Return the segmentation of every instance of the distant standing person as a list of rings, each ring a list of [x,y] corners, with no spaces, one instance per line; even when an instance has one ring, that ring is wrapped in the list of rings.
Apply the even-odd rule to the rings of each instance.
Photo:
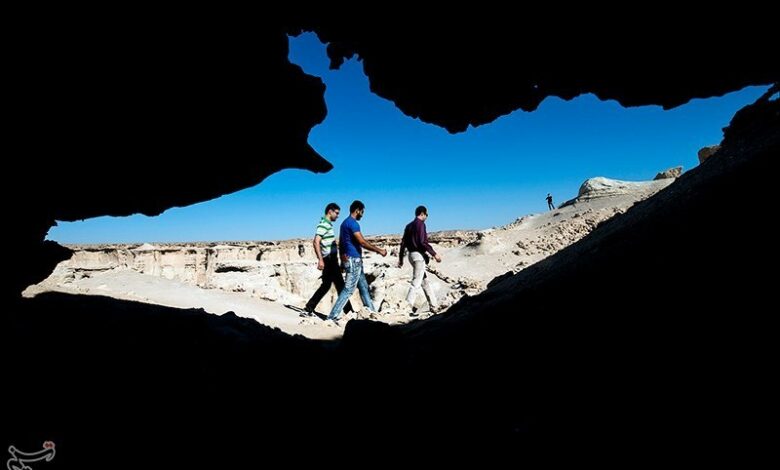
[[[415,211],[415,219],[405,227],[399,252],[399,268],[403,266],[405,250],[409,251],[408,258],[413,267],[413,275],[410,288],[407,295],[406,300],[409,305],[411,316],[415,316],[414,302],[421,287],[429,304],[430,311],[435,314],[438,310],[437,301],[427,278],[426,267],[429,261],[429,255],[433,257],[437,262],[441,262],[441,256],[436,253],[428,241],[427,232],[425,222],[429,216],[426,206],[418,206]]]
[[[332,284],[335,284],[337,292],[341,293],[345,285],[339,264],[335,235],[333,224],[340,215],[340,207],[335,203],[329,203],[325,209],[325,214],[318,223],[313,241],[314,249],[318,259],[318,270],[322,271],[322,283],[304,307],[307,315],[312,316],[317,305],[329,290]],[[343,311],[347,313],[353,309],[348,301]]]
[[[548,205],[548,209],[551,210],[555,209],[555,207],[553,203],[553,198],[549,192],[546,198],[546,200]]]
[[[358,221],[362,219],[365,211],[365,206],[361,201],[357,200],[350,205],[350,216],[341,223],[339,238],[339,248],[341,252],[341,260],[346,272],[345,287],[340,293],[328,317],[337,324],[343,308],[357,286],[364,306],[372,313],[377,313],[371,300],[367,281],[363,270],[362,253],[363,248],[377,253],[384,257],[388,252],[384,249],[379,248],[364,239]]]

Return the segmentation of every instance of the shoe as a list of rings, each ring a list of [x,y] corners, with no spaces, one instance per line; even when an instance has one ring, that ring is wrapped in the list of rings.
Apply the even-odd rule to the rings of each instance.
[[[300,311],[299,316],[302,317],[313,317],[314,315],[314,309],[310,309],[309,307],[306,307]]]

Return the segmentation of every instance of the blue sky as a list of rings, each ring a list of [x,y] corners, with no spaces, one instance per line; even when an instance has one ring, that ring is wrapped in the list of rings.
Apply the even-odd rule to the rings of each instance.
[[[317,175],[301,170],[286,170],[273,175],[257,186],[204,203],[169,210],[159,216],[101,217],[73,223],[61,223],[49,231],[49,238],[64,243],[84,243],[243,240],[273,240],[311,236],[326,203],[336,201],[345,214],[354,198],[366,203],[366,213],[361,223],[364,234],[398,233],[414,215],[414,207],[422,203],[429,208],[428,229],[485,228],[508,223],[523,215],[546,210],[545,194],[552,193],[557,204],[575,196],[582,181],[598,175],[627,180],[650,180],[657,172],[680,164],[687,170],[697,165],[697,149],[718,142],[735,111],[764,93],[767,87],[752,87],[722,97],[695,101],[666,112],[655,106],[625,109],[612,101],[603,102],[588,94],[568,102],[550,97],[533,113],[518,111],[488,124],[455,135],[402,114],[392,103],[371,94],[360,62],[351,59],[336,71],[329,70],[324,46],[311,33],[290,39],[290,58],[308,73],[322,78],[326,85],[327,119],[310,132],[309,143],[335,166],[331,172]]]

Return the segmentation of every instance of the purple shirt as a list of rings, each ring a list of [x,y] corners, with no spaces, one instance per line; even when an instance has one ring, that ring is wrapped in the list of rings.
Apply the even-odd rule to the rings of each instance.
[[[428,253],[432,256],[436,256],[436,253],[428,241],[426,226],[424,222],[418,218],[415,217],[413,221],[406,225],[399,253],[399,259],[403,261],[404,251],[408,250],[411,252],[418,252],[422,254]]]

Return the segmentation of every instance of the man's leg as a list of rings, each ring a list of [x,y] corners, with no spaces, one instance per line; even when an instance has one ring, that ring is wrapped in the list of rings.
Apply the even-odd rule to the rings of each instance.
[[[335,284],[336,290],[339,295],[344,290],[345,284],[337,259],[334,259],[330,267],[326,261],[326,270],[330,268],[333,272],[332,276],[333,284]],[[351,304],[351,301],[348,300],[343,310],[345,314],[354,311],[354,309]]]
[[[428,280],[427,272],[424,272],[422,283],[422,288],[428,302],[431,312],[434,313],[438,311],[438,305],[437,300],[434,293],[431,285]]]
[[[365,274],[362,268],[362,262],[359,269],[360,275],[358,281],[358,288],[363,304],[370,312],[377,313],[371,298],[369,288]]]
[[[413,274],[411,282],[411,286],[408,292],[406,299],[409,305],[410,309],[414,310],[414,303],[418,292],[423,282],[425,271],[425,262],[423,257],[418,253],[414,252],[409,254],[409,260],[413,267]]]
[[[346,265],[346,270],[347,274],[344,288],[339,295],[328,317],[331,320],[337,320],[341,315],[342,311],[351,295],[354,291],[358,283],[359,278],[362,271],[357,268],[358,263],[355,263],[353,258],[349,258]]]
[[[308,312],[313,312],[318,304],[329,290],[331,285],[334,281],[333,274],[328,266],[328,262],[326,259],[326,264],[324,269],[322,272],[322,280],[321,284],[306,304],[305,309]],[[343,286],[343,278],[341,283]],[[340,271],[339,276],[340,278]]]

